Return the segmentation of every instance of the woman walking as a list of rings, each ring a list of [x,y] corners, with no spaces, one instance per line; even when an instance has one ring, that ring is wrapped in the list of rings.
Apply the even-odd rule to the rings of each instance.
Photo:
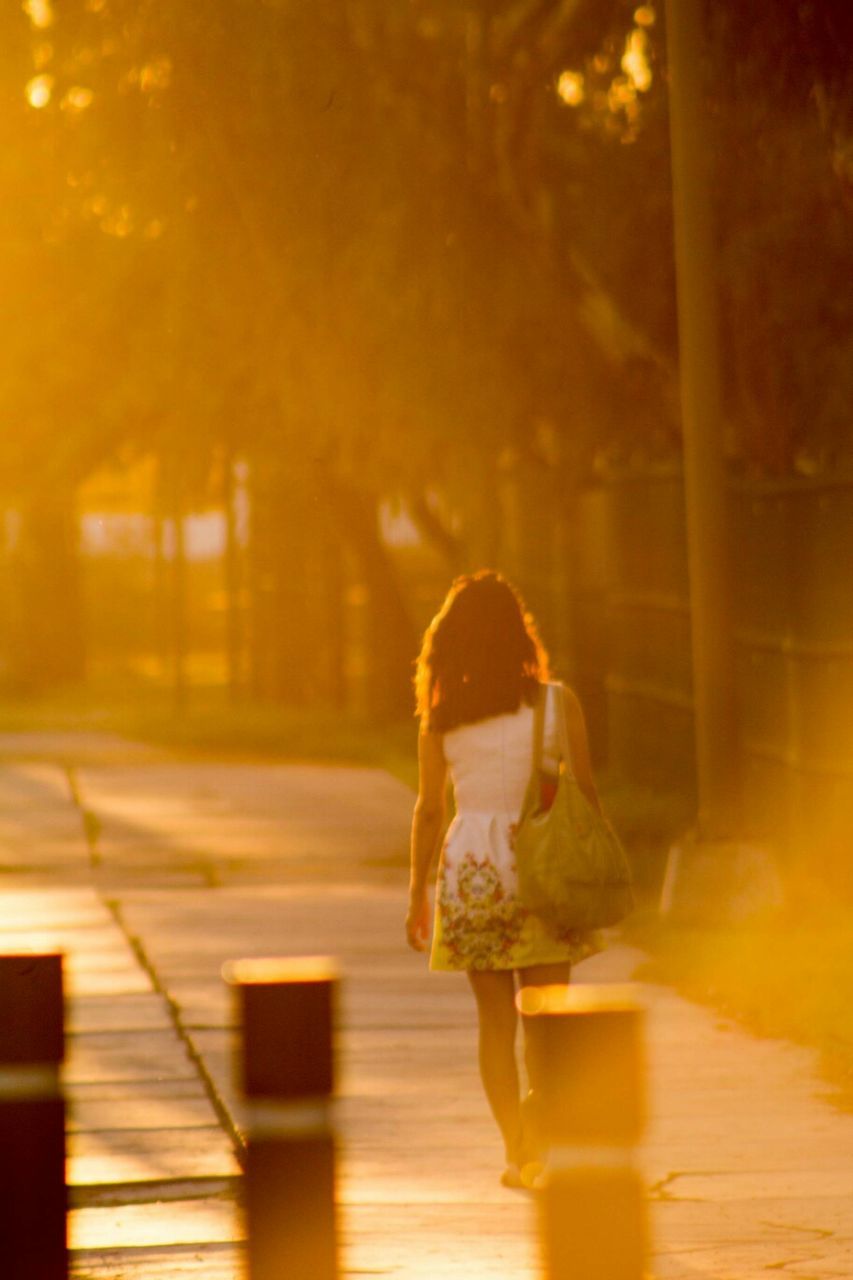
[[[549,666],[534,624],[513,587],[497,573],[484,571],[457,579],[425,635],[416,676],[419,735],[419,791],[413,817],[407,938],[414,950],[427,950],[431,923],[427,881],[444,825],[447,769],[453,782],[456,812],[440,851],[430,969],[466,971],[476,1001],[479,1029],[479,1068],[488,1103],[503,1137],[507,1163],[501,1180],[508,1186],[525,1186],[536,1155],[535,1137],[525,1124],[515,1052],[517,1025],[516,986],[569,983],[571,965],[597,948],[590,935],[552,932],[518,900],[512,840],[532,768],[534,707]],[[579,786],[598,809],[582,710],[573,692],[563,689],[572,765]],[[545,717],[543,765],[548,772],[557,773],[559,755],[556,716]],[[534,1093],[541,1077],[534,1040],[524,1046],[528,1079]]]

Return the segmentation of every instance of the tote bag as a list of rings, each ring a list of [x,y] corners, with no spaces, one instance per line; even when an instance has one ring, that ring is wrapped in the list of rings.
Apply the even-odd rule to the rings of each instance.
[[[514,840],[520,901],[554,931],[587,930],[616,924],[633,908],[630,868],[623,848],[608,822],[599,814],[580,789],[572,769],[562,685],[542,685],[534,714],[533,767]],[[546,808],[542,803],[541,770],[545,711],[549,696],[553,701],[559,735],[560,765],[554,801]]]

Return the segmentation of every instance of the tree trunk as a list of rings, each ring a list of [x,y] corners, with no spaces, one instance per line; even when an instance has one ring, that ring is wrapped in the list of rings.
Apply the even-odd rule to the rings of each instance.
[[[253,464],[251,557],[252,561],[253,631],[253,690],[259,697],[276,700],[291,706],[306,706],[322,699],[322,680],[319,675],[325,638],[322,632],[322,552],[320,540],[320,511],[316,490],[301,470],[274,460],[264,459]]]
[[[326,638],[326,663],[324,672],[329,700],[336,709],[343,710],[347,701],[346,638],[344,596],[346,585],[346,577],[342,542],[337,527],[330,518],[328,509],[322,532],[323,571],[322,577],[323,595],[323,627]]]
[[[18,544],[14,558],[15,614],[12,625],[9,664],[11,682],[23,690],[36,691],[82,679],[85,673],[85,641],[78,538],[78,525],[73,496],[41,488],[29,496],[21,506]]]
[[[163,513],[158,499],[152,518],[151,531],[153,555],[153,589],[154,595],[156,660],[160,677],[164,683],[168,680],[170,664],[169,660],[171,645],[168,622],[170,614],[168,598],[167,566],[164,548],[165,524]]]
[[[180,502],[176,501],[173,511],[172,584],[170,617],[171,627],[172,688],[174,710],[179,713],[185,709],[187,700],[187,581],[184,516]]]
[[[356,556],[368,591],[368,707],[379,719],[398,719],[411,715],[413,708],[412,680],[418,648],[417,635],[400,587],[397,573],[380,533],[377,495],[333,479],[326,487],[341,535]]]
[[[225,460],[225,514],[226,536],[224,567],[226,606],[226,652],[228,693],[232,702],[237,700],[241,693],[243,682],[243,648],[244,642],[242,604],[242,554],[238,536],[236,511],[237,491],[235,468],[237,464],[230,450]]]

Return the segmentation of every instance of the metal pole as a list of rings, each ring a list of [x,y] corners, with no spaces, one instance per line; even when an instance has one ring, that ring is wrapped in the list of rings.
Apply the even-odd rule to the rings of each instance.
[[[249,1280],[338,1280],[338,1256],[335,1186],[335,1145],[331,1117],[331,1097],[334,1089],[333,1020],[338,980],[336,965],[326,958],[243,960],[226,965],[223,975],[235,992],[243,1042],[237,1070],[246,1104],[247,1150],[245,1170],[245,1200]]]
[[[67,1280],[64,1101],[60,1090],[59,1067],[64,1055],[62,957],[58,954],[0,956],[0,1257],[0,1273],[18,1280]]]
[[[643,1280],[648,1249],[644,1194],[633,1152],[644,1126],[643,1014],[627,988],[587,985],[523,988],[517,999],[531,1048],[530,1060],[542,1063],[542,1079],[531,1083],[539,1096],[536,1109],[539,1135],[547,1150],[540,1196],[540,1229],[546,1280]]]
[[[700,839],[718,839],[733,835],[738,821],[738,765],[726,499],[721,412],[718,322],[713,223],[709,176],[710,155],[702,93],[704,53],[702,0],[666,0],[667,36],[670,85],[670,120],[680,360],[680,373],[692,627],[693,674],[699,807],[698,830]]]

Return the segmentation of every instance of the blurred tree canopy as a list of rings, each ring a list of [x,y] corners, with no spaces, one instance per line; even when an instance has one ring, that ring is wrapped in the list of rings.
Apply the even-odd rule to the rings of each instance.
[[[230,467],[247,461],[252,492],[254,661],[257,690],[294,700],[328,694],[336,680],[329,661],[314,658],[317,634],[336,623],[339,587],[351,562],[370,591],[377,673],[373,699],[381,711],[406,704],[415,630],[378,523],[382,500],[400,498],[451,569],[503,555],[506,535],[496,494],[527,467],[549,477],[549,500],[564,502],[601,464],[671,456],[680,448],[663,7],[615,0],[471,0],[462,7],[433,0],[332,0],[321,6],[286,0],[62,0],[30,0],[20,9],[4,7],[0,168],[4,317],[0,494],[20,515],[31,583],[52,560],[59,525],[69,567],[74,546],[69,524],[75,486],[103,462],[153,452],[160,461],[164,509],[176,516],[204,498],[228,495]],[[708,6],[707,139],[716,159],[728,446],[734,465],[777,474],[849,461],[853,327],[849,292],[851,187],[851,13],[846,0],[762,0],[748,7],[729,0]],[[82,662],[82,644],[51,660],[46,636],[41,666],[69,674]],[[79,613],[70,584],[62,605],[69,619]]]

